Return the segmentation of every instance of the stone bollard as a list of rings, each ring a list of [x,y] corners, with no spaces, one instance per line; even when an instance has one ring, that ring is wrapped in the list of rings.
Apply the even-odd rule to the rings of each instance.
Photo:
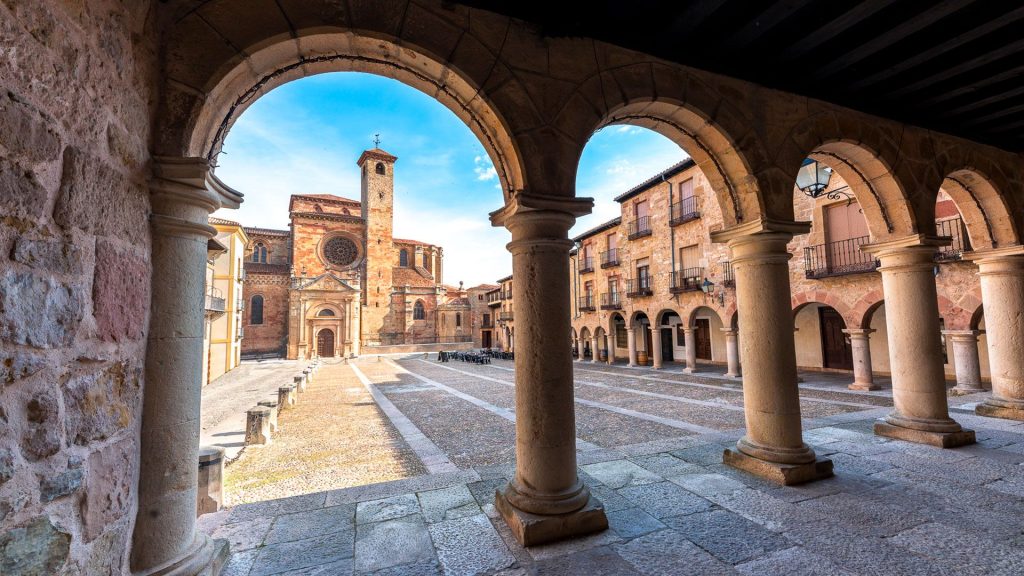
[[[293,406],[297,404],[298,400],[297,386],[293,384],[289,385],[290,393],[289,392],[290,405]]]
[[[311,370],[308,368],[302,371],[302,373],[305,378],[307,382],[311,382],[313,378]]]
[[[291,394],[292,386],[283,386],[278,388],[278,407],[279,411],[291,408],[294,404]]]
[[[224,449],[216,446],[204,446],[199,449],[198,466],[198,485],[197,516],[219,511],[223,503],[223,496],[222,483],[224,464]]]
[[[306,390],[306,384],[307,378],[303,375],[299,375],[294,377],[294,385],[300,393],[304,393]]]
[[[270,409],[262,406],[257,406],[247,410],[247,420],[245,442],[246,446],[253,445],[268,445],[271,443],[270,428]]]
[[[258,402],[258,405],[270,409],[270,430],[271,434],[276,434],[278,430],[278,400],[265,400]]]

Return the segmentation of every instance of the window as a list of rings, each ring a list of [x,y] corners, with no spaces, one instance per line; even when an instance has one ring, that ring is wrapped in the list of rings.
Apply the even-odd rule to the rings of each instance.
[[[428,268],[428,255],[425,251],[422,255],[422,265],[424,268]]]
[[[456,313],[455,319],[455,323],[456,327],[461,327],[462,323],[461,322],[461,313]]]
[[[676,346],[681,347],[685,347],[685,333],[683,324],[676,324]]]
[[[399,265],[403,267],[408,267],[408,250],[402,249],[399,254]]]
[[[334,317],[335,315],[334,311],[330,309],[324,309],[317,313],[318,318],[319,317]]]
[[[413,317],[414,320],[425,320],[425,309],[422,300],[419,300],[414,304]]]
[[[250,325],[263,325],[263,315],[264,299],[262,295],[255,295],[251,298],[250,307]]]
[[[608,292],[613,295],[618,293],[618,277],[613,277],[608,279]]]
[[[648,210],[649,206],[647,201],[640,201],[635,204],[635,215],[638,220],[644,218],[648,216]]]
[[[679,184],[679,197],[680,201],[692,198],[694,194],[693,180],[692,178],[684,181]]]
[[[617,233],[612,233],[607,235],[607,241],[608,251],[612,251],[616,250],[617,246]]]
[[[379,162],[376,165],[375,170],[377,174],[382,175],[386,174],[386,170],[384,164]]]
[[[641,288],[650,288],[650,283],[649,262],[646,258],[637,261],[636,268],[636,274],[637,286]]]
[[[267,263],[267,250],[266,246],[262,243],[257,243],[254,247],[252,255],[252,262],[257,263]]]
[[[491,316],[489,313],[485,313],[484,315],[483,313],[483,326],[485,327],[490,326],[491,322]]]
[[[615,332],[616,348],[628,348],[628,336],[624,320],[620,317],[616,317],[615,324]]]
[[[699,245],[692,245],[679,248],[679,268],[683,270],[693,268],[699,267],[700,256],[701,252]]]

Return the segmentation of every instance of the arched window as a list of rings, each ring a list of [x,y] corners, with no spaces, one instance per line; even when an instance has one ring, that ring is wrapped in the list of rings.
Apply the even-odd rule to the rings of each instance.
[[[462,323],[461,322],[461,313],[456,313],[455,320],[455,326],[457,327],[461,327]]]
[[[413,318],[415,320],[421,320],[425,319],[425,309],[422,300],[418,300],[414,305]]]
[[[262,295],[255,295],[251,298],[250,307],[250,325],[259,325],[263,324],[263,317],[264,299]]]
[[[254,247],[252,255],[252,262],[257,263],[267,263],[267,250],[266,246],[262,243],[257,243]]]
[[[400,260],[399,265],[403,267],[408,267],[408,250],[402,249],[399,254]]]
[[[324,309],[320,311],[319,311],[317,315],[319,317],[334,317],[335,315],[334,311],[330,309]]]
[[[429,268],[428,261],[428,255],[425,251],[422,255],[422,266],[425,268]]]
[[[383,175],[387,172],[383,163],[378,162],[375,167],[376,173],[380,175]]]

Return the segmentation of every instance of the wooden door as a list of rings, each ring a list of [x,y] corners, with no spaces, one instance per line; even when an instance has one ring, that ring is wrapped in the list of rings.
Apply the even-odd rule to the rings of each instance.
[[[695,335],[696,355],[698,359],[712,360],[712,349],[710,323],[709,319],[695,319]]]
[[[482,331],[482,348],[492,348],[491,331]]]
[[[661,328],[661,353],[663,361],[674,361],[673,352],[673,334],[671,328]]]
[[[846,341],[845,335],[842,331],[846,326],[840,314],[834,309],[830,307],[820,307],[819,312],[820,326],[823,360],[823,367],[830,368],[852,370],[853,366],[851,345]]]
[[[320,357],[333,357],[335,354],[335,336],[333,330],[327,329],[323,329],[318,332],[317,339],[317,352]]]

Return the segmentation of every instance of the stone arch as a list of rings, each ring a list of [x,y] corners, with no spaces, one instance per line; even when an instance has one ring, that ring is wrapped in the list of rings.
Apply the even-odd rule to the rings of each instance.
[[[669,308],[665,308],[660,310],[655,316],[655,320],[654,325],[659,326],[663,325],[665,317],[674,314],[680,318],[681,322],[684,316],[677,311],[673,309]]]
[[[755,174],[763,162],[755,161],[764,157],[760,152],[758,141],[749,134],[749,122],[733,122],[733,133],[712,119],[712,115],[687,102],[665,98],[652,99],[653,93],[642,99],[615,105],[592,126],[586,137],[607,126],[628,124],[649,129],[662,135],[679,145],[697,164],[713,189],[721,209],[726,227],[767,217],[768,209],[764,200],[759,177]],[[729,118],[739,120],[738,114]],[[716,100],[716,106],[723,106]]]
[[[972,315],[969,326],[969,330],[979,330],[981,324],[984,320],[984,311],[983,306],[979,304]]]
[[[961,168],[948,173],[942,183],[941,188],[951,197],[962,218],[973,249],[987,249],[1020,243],[1020,237],[1005,198],[997,189],[989,178],[974,168]]]
[[[967,330],[976,324],[977,316],[982,312],[982,302],[979,289],[976,288],[964,294],[955,302],[942,293],[938,293],[938,304],[939,314],[943,319],[947,330]]]
[[[352,5],[341,11],[334,7],[313,7],[319,0],[301,4],[302,8],[280,7],[275,3],[259,3],[247,7],[247,26],[236,26],[227,16],[223,0],[210,0],[177,16],[167,35],[163,61],[166,78],[157,119],[155,150],[159,156],[205,158],[215,166],[224,138],[238,116],[259,97],[289,81],[326,72],[349,71],[371,73],[395,79],[438,100],[462,120],[479,139],[497,171],[505,198],[528,187],[509,118],[528,118],[527,123],[534,123],[531,103],[504,98],[505,110],[501,111],[484,87],[493,67],[499,63],[498,55],[479,40],[461,42],[462,37],[474,35],[463,21],[460,32],[427,9],[407,10],[404,3]],[[402,26],[406,17],[432,22],[428,25]],[[468,19],[468,7],[452,8],[453,16]],[[499,18],[480,13],[480,20]],[[520,81],[511,77],[508,82],[517,87]],[[500,86],[504,92],[513,88]]]
[[[693,326],[698,315],[702,311],[709,311],[722,323],[722,316],[716,308],[711,306],[701,304],[693,308],[688,312],[686,317],[687,327],[691,327]]]
[[[918,191],[922,183],[941,180],[933,164],[923,168],[905,158],[906,147],[904,127],[853,113],[844,114],[832,110],[811,115],[792,127],[787,143],[780,147],[775,163],[789,174],[791,203],[795,185],[797,172],[807,157],[829,166],[844,179],[863,210],[873,241],[909,236],[920,232],[921,214],[934,213],[934,196],[930,202]]]
[[[591,337],[591,331],[586,327],[581,327],[579,334],[579,338],[582,340],[589,340]]]
[[[307,318],[326,317],[338,317],[342,316],[342,310],[334,304],[326,303],[322,303],[310,307],[307,313]],[[328,314],[321,314],[327,310]]]
[[[636,310],[630,314],[629,318],[627,322],[627,327],[631,326],[641,320],[641,318],[646,318],[650,323],[650,315],[644,310]]]
[[[843,320],[847,327],[856,326],[858,319],[849,305],[839,299],[833,291],[818,290],[810,293],[801,293],[797,294],[792,297],[792,307],[794,320],[801,310],[811,304],[816,304],[829,307],[835,310],[842,316]]]
[[[855,317],[858,321],[857,324],[848,324],[848,326],[858,326],[862,329],[869,329],[871,326],[873,316],[877,310],[883,307],[885,303],[883,299],[879,299],[862,307],[859,304],[855,309]]]

